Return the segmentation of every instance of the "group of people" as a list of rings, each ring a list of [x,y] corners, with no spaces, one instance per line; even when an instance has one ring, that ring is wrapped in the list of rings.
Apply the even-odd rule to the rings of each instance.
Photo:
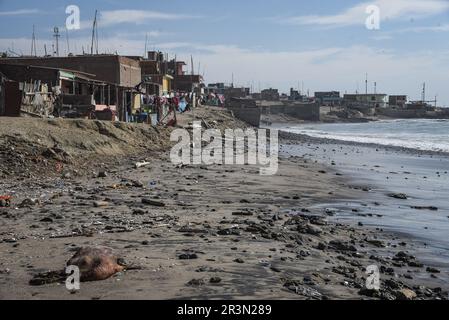
[[[176,116],[177,113],[184,113],[189,111],[193,109],[199,103],[201,103],[202,98],[201,96],[197,97],[195,93],[173,92],[171,94],[162,96],[154,95],[142,95],[142,106],[150,106],[153,112],[157,114],[157,123],[162,124],[169,125],[167,126],[174,125],[177,123]],[[143,107],[141,109],[138,113],[143,113]]]

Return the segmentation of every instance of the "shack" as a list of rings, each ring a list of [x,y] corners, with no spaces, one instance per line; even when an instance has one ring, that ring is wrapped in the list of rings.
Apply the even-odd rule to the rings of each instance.
[[[136,88],[142,81],[141,70],[139,61],[125,57],[116,55],[82,55],[80,56],[56,57],[34,57],[4,58],[0,58],[0,64],[16,64],[28,66],[53,68],[77,71],[81,74],[94,75],[93,80],[103,84],[95,95],[95,103],[99,105],[107,105],[116,106],[118,118],[122,121],[126,121],[133,107],[135,96],[139,94]]]

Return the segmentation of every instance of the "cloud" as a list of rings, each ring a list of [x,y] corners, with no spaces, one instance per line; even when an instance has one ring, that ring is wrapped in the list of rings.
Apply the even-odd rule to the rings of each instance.
[[[377,0],[375,1],[361,3],[335,15],[314,15],[291,17],[283,20],[284,23],[296,25],[315,25],[333,27],[341,27],[362,24],[363,26],[369,14],[365,12],[368,6],[373,5],[380,7],[380,17],[382,21],[389,20],[406,19],[415,18],[415,19],[428,17],[442,13],[449,10],[449,1],[445,0]]]
[[[356,89],[363,90],[364,86],[365,73],[369,73],[370,89],[377,81],[377,90],[390,94],[407,94],[412,99],[419,99],[422,83],[427,82],[429,94],[438,94],[440,103],[449,106],[449,96],[446,85],[449,81],[447,70],[449,65],[449,51],[416,50],[402,53],[392,50],[385,50],[369,46],[357,45],[346,47],[340,46],[290,51],[273,51],[262,48],[243,48],[235,45],[219,44],[210,44],[198,42],[156,42],[152,40],[148,47],[169,52],[170,56],[190,63],[190,55],[193,54],[195,68],[201,62],[201,73],[205,73],[207,83],[220,82],[230,82],[233,72],[236,84],[257,88],[260,81],[261,88],[275,87],[286,93],[290,87],[297,87],[298,82],[304,81],[305,90],[310,89],[311,95],[315,91],[338,90],[342,92],[355,92]],[[123,55],[143,55],[145,43],[141,40],[115,36],[99,40],[100,52],[113,53],[117,52]],[[29,54],[30,48],[30,39],[22,38],[20,39],[0,39],[0,51],[5,50],[14,43],[15,52]],[[83,46],[85,51],[89,51],[90,37],[86,36],[81,38],[70,38],[70,46],[73,52],[76,47],[76,53],[80,53]],[[38,40],[38,54],[42,54],[44,41]],[[65,44],[60,44],[61,53],[66,52]],[[47,40],[47,49],[51,51],[51,40]]]
[[[178,20],[198,18],[199,17],[195,16],[166,13],[154,11],[128,10],[114,10],[112,11],[102,11],[100,14],[100,22],[101,26],[110,26],[114,25],[127,23],[132,24],[143,24],[157,20]]]
[[[428,32],[449,32],[449,24],[442,24],[444,25],[430,26],[425,26],[409,28],[402,29],[394,31],[394,33],[404,33],[413,32],[417,33]]]
[[[10,16],[27,15],[37,14],[41,13],[41,11],[37,9],[20,9],[22,10],[10,11],[0,11],[0,16]]]

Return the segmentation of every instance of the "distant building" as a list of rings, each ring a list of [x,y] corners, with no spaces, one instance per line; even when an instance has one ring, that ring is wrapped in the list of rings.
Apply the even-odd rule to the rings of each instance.
[[[232,85],[228,85],[224,83],[211,83],[210,85],[209,83],[205,90],[207,94],[211,93],[215,94],[219,94],[224,95],[226,90],[232,88]]]
[[[406,104],[405,107],[406,109],[411,110],[419,110],[434,111],[436,108],[426,102],[420,101],[413,101],[411,102]]]
[[[280,99],[280,95],[278,89],[273,89],[272,88],[268,89],[262,90],[261,94],[262,100],[271,101],[279,101]]]
[[[296,91],[293,87],[292,89],[291,87],[290,92],[289,100],[294,101],[302,101],[303,99],[301,94],[297,89]]]
[[[316,101],[317,102],[322,106],[339,106],[341,105],[343,100],[340,95],[340,92],[336,91],[332,91],[328,92],[315,92],[314,96]]]
[[[262,100],[262,94],[260,93],[252,93],[251,96],[252,99],[257,100]]]
[[[389,98],[389,106],[392,107],[405,108],[405,107],[407,103],[407,96],[405,95],[390,95]]]
[[[343,103],[346,107],[359,109],[360,108],[385,108],[387,105],[387,94],[380,94],[374,93],[376,94],[345,94],[343,98]]]
[[[250,89],[248,88],[236,88],[232,87],[224,90],[224,96],[227,103],[233,98],[245,98],[250,96]]]
[[[166,95],[171,91],[178,91],[185,92],[200,91],[202,87],[203,78],[201,75],[189,74],[184,70],[186,63],[175,59],[169,60],[168,55],[158,51],[149,51],[146,58],[138,57],[128,57],[138,61],[140,65],[142,73],[142,79],[146,80],[144,85],[148,94]]]

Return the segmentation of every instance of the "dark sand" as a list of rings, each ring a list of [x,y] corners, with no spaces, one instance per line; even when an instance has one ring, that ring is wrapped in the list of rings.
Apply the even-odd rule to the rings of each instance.
[[[372,296],[386,299],[405,298],[404,289],[412,289],[419,299],[447,298],[447,293],[441,292],[439,279],[433,279],[413,256],[414,247],[395,235],[366,227],[332,222],[333,212],[316,207],[321,204],[366,198],[366,192],[356,189],[348,178],[337,176],[333,169],[296,157],[281,159],[278,175],[270,177],[260,176],[258,168],[253,166],[185,166],[180,168],[171,164],[166,151],[136,156],[120,156],[114,162],[106,160],[90,168],[90,174],[23,179],[9,177],[0,181],[0,193],[12,192],[15,196],[12,208],[0,208],[0,299],[289,299],[364,299]],[[29,282],[33,275],[51,270],[60,270],[79,246],[107,245],[127,261],[140,268],[123,272],[103,281],[81,283],[81,290],[74,294],[69,293],[63,284],[54,283],[41,286],[30,286]],[[382,287],[379,292],[365,290],[366,266],[377,265],[381,270]],[[19,208],[19,204],[26,198],[39,198],[35,204]],[[163,208],[142,203],[143,198],[165,203]],[[151,166],[137,169],[135,163],[146,158],[151,162]],[[94,206],[97,201],[106,202],[105,206]],[[190,260],[180,259],[190,255]]]

